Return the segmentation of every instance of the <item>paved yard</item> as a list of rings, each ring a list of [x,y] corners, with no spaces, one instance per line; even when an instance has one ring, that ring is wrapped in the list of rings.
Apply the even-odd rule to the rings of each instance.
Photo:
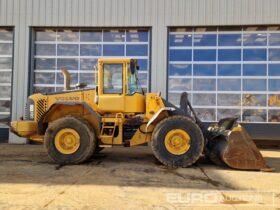
[[[201,160],[194,166],[190,168],[170,169],[165,168],[156,161],[148,147],[125,148],[119,147],[106,149],[85,164],[73,166],[58,166],[49,159],[41,145],[9,145],[1,144],[0,149],[0,209],[134,209],[154,209],[158,210],[165,209],[242,209],[280,209],[280,150],[266,150],[262,151],[270,166],[275,167],[276,171],[272,173],[247,171],[238,171],[214,166],[205,160]]]

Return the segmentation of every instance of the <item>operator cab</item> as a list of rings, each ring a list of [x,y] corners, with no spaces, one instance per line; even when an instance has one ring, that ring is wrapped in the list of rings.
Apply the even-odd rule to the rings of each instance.
[[[139,67],[136,60],[134,59],[123,58],[119,59],[109,59],[99,59],[98,64],[98,104],[100,111],[109,112],[123,112],[144,113],[145,99],[144,93],[139,83],[138,74]]]
[[[103,66],[104,71],[103,74],[103,93],[106,94],[122,94],[123,92],[123,64],[115,63],[104,63]],[[143,94],[143,91],[139,83],[138,77],[138,73],[139,67],[137,64],[137,60],[131,59],[129,64],[127,64],[125,68],[126,78],[126,88],[127,86],[126,93],[129,95],[133,95],[131,94],[138,93]]]

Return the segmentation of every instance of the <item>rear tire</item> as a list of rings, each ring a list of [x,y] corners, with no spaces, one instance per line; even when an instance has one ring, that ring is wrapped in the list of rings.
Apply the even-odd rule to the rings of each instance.
[[[151,144],[152,150],[156,158],[163,164],[170,167],[186,167],[190,166],[196,162],[202,153],[204,146],[204,138],[201,130],[190,118],[183,116],[173,116],[165,119],[158,123],[153,131]],[[187,133],[190,138],[189,147],[182,155],[182,151],[178,152],[177,154],[171,153],[165,142],[168,137],[168,133],[172,132],[178,130],[183,133]],[[181,141],[185,141],[184,139]]]
[[[69,164],[78,164],[83,162],[90,158],[97,145],[97,140],[94,131],[91,127],[88,122],[81,118],[74,117],[68,116],[69,117],[64,117],[57,120],[51,123],[47,129],[45,134],[44,141],[45,147],[49,156],[57,163],[64,165]],[[79,146],[71,151],[67,153],[67,146],[61,145],[64,146],[65,150],[64,152],[59,146],[58,148],[56,137],[60,134],[58,133],[66,129],[71,130],[75,134],[79,134]]]

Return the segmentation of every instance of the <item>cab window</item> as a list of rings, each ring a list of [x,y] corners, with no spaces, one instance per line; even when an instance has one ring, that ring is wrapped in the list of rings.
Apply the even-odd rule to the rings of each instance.
[[[128,95],[131,95],[135,93],[142,93],[142,90],[140,84],[139,86],[138,74],[137,70],[135,70],[133,75],[131,72],[130,65],[128,65],[127,72],[127,90],[126,90]]]
[[[103,80],[103,93],[106,94],[122,94],[123,92],[123,64],[104,64],[103,69],[104,69]]]

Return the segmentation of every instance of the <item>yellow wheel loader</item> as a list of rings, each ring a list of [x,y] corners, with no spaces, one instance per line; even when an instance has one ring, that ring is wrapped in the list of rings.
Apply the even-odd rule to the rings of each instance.
[[[268,168],[261,154],[247,133],[237,122],[235,118],[227,118],[206,129],[203,124],[198,118],[187,98],[187,93],[183,93],[181,97],[180,109],[162,98],[159,93],[144,93],[139,84],[138,71],[139,67],[136,60],[127,58],[109,59],[98,59],[98,84],[96,88],[87,88],[85,84],[77,85],[75,90],[70,88],[70,77],[67,69],[62,69],[64,76],[64,91],[60,92],[31,95],[28,99],[25,114],[22,120],[11,122],[11,131],[20,136],[44,143],[48,155],[56,162],[60,164],[78,164],[85,161],[103,148],[118,145],[129,147],[149,143],[156,158],[164,165],[174,167],[188,167],[195,163],[202,154],[208,156],[214,163],[221,164],[237,169],[264,170]]]

